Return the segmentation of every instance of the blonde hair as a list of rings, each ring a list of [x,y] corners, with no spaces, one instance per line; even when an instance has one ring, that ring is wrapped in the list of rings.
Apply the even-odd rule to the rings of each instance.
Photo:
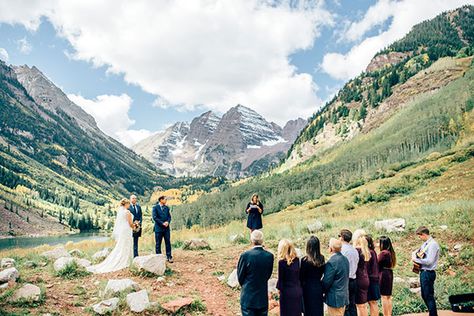
[[[130,204],[130,201],[128,199],[124,198],[120,201],[120,206],[125,206],[126,204]]]
[[[354,245],[354,247],[356,243],[360,236],[365,237],[367,234],[365,230],[363,229],[358,229],[356,230],[355,230],[353,234],[352,239]]]
[[[365,236],[366,235],[360,235],[356,241],[355,239],[354,247],[362,249],[361,250],[361,251],[364,256],[364,261],[368,262],[369,261],[371,256],[370,251],[368,246],[368,242]]]
[[[285,260],[289,266],[291,264],[297,256],[295,247],[291,241],[287,239],[281,239],[278,245],[278,259],[281,260]]]

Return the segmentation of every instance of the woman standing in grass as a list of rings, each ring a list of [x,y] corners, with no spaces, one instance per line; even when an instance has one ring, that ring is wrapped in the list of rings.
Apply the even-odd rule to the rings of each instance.
[[[260,202],[259,197],[257,194],[253,194],[251,198],[251,200],[247,205],[246,212],[248,215],[247,226],[253,233],[253,231],[258,229],[258,230],[263,228],[262,219],[263,208],[263,204]]]
[[[356,298],[357,316],[367,316],[368,314],[367,308],[368,296],[368,291],[370,283],[369,279],[368,270],[368,263],[370,259],[370,250],[369,250],[365,231],[361,230],[357,230],[354,234],[357,238],[354,243],[354,247],[355,247],[359,255],[359,259],[356,272],[356,282],[357,286],[356,293]]]
[[[277,288],[280,292],[280,316],[301,316],[302,312],[302,294],[303,296],[300,280],[300,262],[297,257],[295,248],[292,242],[286,239],[284,239],[279,242],[278,249],[278,256],[279,260],[278,265],[278,277]]]
[[[307,241],[306,252],[306,256],[301,260],[300,279],[303,292],[304,312],[305,316],[324,316],[323,302],[324,302],[323,298],[322,277],[324,273],[325,265],[325,259],[320,250],[320,242],[318,238],[313,236]]]
[[[385,236],[381,236],[379,241],[380,249],[380,253],[378,257],[378,261],[380,282],[380,290],[382,299],[383,316],[392,316],[392,300],[393,278],[393,269],[396,264],[396,257],[394,249],[391,241],[389,237]]]
[[[379,273],[377,255],[375,249],[374,243],[371,235],[367,235],[366,237],[368,245],[370,252],[370,259],[368,263],[368,268],[369,284],[368,295],[367,297],[369,305],[370,311],[370,315],[379,315],[379,311],[378,302],[381,297],[380,290],[379,277]]]

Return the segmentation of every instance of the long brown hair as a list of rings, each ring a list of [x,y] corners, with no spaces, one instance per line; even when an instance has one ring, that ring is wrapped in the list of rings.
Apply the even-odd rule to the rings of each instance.
[[[325,259],[320,250],[320,243],[319,239],[315,236],[311,236],[307,243],[306,248],[306,260],[310,263],[314,265],[316,267],[320,267],[324,265],[325,263]]]
[[[396,255],[391,241],[389,237],[385,236],[381,236],[379,240],[380,248],[381,251],[386,250],[390,252],[391,256],[392,268],[395,267],[396,263]]]

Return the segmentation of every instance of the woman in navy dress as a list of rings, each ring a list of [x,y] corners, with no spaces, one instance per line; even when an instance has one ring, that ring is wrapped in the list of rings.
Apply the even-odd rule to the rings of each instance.
[[[253,194],[251,200],[252,201],[247,204],[246,212],[248,215],[247,226],[251,231],[251,232],[255,230],[260,229],[263,227],[262,221],[263,205],[259,200],[259,196],[257,194]]]
[[[354,245],[359,255],[359,259],[356,272],[356,282],[357,286],[355,303],[357,308],[357,316],[367,316],[368,312],[367,308],[369,283],[368,268],[368,263],[370,259],[370,252],[368,246],[367,240],[364,234],[359,235],[358,239],[354,241]]]
[[[396,264],[396,257],[394,249],[391,242],[390,238],[385,236],[381,236],[379,240],[380,252],[378,258],[379,273],[380,283],[380,289],[382,300],[383,316],[391,316],[392,312],[392,300],[393,278],[393,269]]]
[[[371,256],[368,265],[369,284],[368,295],[368,300],[370,311],[370,315],[379,315],[379,311],[378,302],[381,297],[380,291],[379,276],[378,264],[377,253],[375,252],[375,248],[372,236],[368,234],[366,237]]]
[[[302,312],[302,290],[300,282],[300,262],[297,257],[295,247],[289,240],[284,239],[280,241],[278,248],[278,256],[279,260],[278,265],[278,275],[277,288],[280,293],[280,316],[301,316]]]
[[[306,316],[324,316],[323,299],[322,276],[323,276],[325,265],[325,259],[320,250],[320,242],[318,238],[314,236],[311,236],[307,243],[306,250],[306,256],[301,260],[300,276],[300,280],[303,292],[304,314]]]

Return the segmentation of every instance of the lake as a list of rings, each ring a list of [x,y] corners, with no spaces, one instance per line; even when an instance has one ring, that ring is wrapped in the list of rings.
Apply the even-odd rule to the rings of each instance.
[[[103,233],[96,233],[83,233],[67,235],[54,236],[32,237],[20,237],[12,238],[0,239],[0,250],[3,250],[15,248],[32,248],[43,245],[52,245],[65,244],[70,241],[75,243],[86,240],[93,240],[101,242],[109,240],[110,236]]]

